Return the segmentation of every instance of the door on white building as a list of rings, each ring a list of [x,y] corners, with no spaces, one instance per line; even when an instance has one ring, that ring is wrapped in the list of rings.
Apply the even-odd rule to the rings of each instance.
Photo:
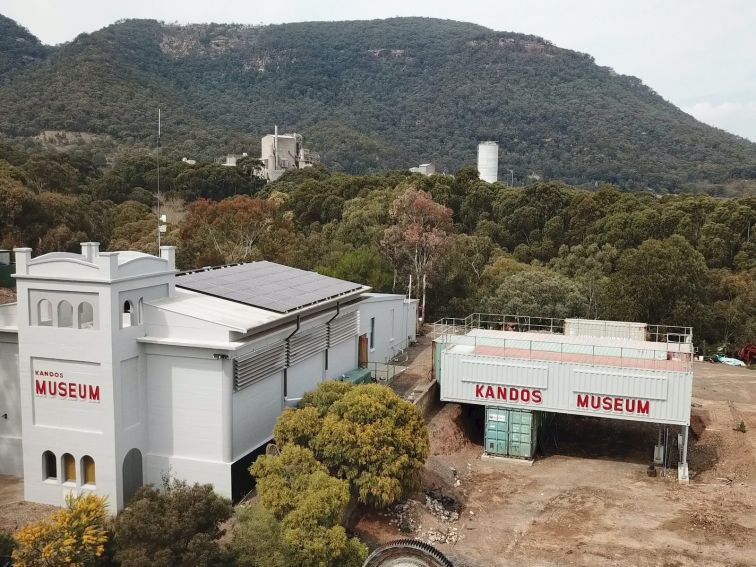
[[[364,334],[359,337],[358,354],[358,364],[359,368],[366,368],[368,361],[368,350],[369,346],[368,341],[368,334]]]
[[[143,474],[142,453],[137,449],[133,447],[126,455],[124,459],[122,472],[123,474],[123,505],[126,507],[137,491],[143,484]]]

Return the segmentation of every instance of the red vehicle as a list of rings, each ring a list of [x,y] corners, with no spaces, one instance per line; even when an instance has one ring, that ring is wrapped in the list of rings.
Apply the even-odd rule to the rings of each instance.
[[[756,343],[750,343],[739,350],[737,354],[739,359],[749,365],[752,364],[756,364]]]

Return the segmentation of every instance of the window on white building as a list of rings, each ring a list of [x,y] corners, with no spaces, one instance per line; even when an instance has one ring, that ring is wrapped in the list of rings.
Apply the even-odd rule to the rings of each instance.
[[[87,455],[81,458],[81,466],[82,484],[87,485],[96,485],[95,464],[93,458]]]
[[[137,311],[133,303],[127,300],[123,305],[122,320],[122,328],[127,328],[133,326],[137,324]]]
[[[71,303],[65,300],[59,302],[57,310],[58,312],[58,327],[71,328],[73,327],[73,307]]]
[[[37,307],[37,324],[41,326],[52,326],[53,322],[53,309],[51,301],[43,299],[38,302]]]
[[[67,453],[62,456],[63,482],[76,482],[76,465],[74,457],[70,454]]]
[[[375,348],[375,317],[372,317],[370,321],[370,325],[369,344],[370,348],[373,349]]]
[[[88,329],[94,327],[94,313],[92,304],[88,302],[83,302],[78,305],[78,329]]]
[[[45,451],[42,456],[43,458],[43,480],[52,479],[57,479],[57,462],[55,454],[50,451]]]

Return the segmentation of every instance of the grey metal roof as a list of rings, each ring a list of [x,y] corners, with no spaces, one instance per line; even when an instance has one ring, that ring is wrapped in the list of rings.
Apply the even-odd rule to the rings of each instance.
[[[369,289],[362,285],[266,261],[255,262],[200,270],[177,275],[176,286],[213,296],[281,313],[288,313],[319,302],[344,295],[356,293]]]

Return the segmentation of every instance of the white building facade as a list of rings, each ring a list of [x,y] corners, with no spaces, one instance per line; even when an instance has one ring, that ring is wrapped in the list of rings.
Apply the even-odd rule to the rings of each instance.
[[[258,262],[178,275],[173,247],[162,247],[160,257],[134,252],[100,252],[97,243],[83,243],[81,254],[53,253],[32,259],[30,249],[16,249],[18,303],[0,307],[0,417],[0,474],[23,475],[26,500],[61,505],[67,493],[88,491],[107,496],[113,512],[123,508],[140,485],[159,482],[166,472],[192,482],[212,483],[220,494],[239,499],[252,481],[247,468],[271,438],[273,425],[281,412],[326,378],[336,378],[357,367],[360,311],[367,287],[265,262]],[[391,325],[391,310],[372,309],[377,329]]]

